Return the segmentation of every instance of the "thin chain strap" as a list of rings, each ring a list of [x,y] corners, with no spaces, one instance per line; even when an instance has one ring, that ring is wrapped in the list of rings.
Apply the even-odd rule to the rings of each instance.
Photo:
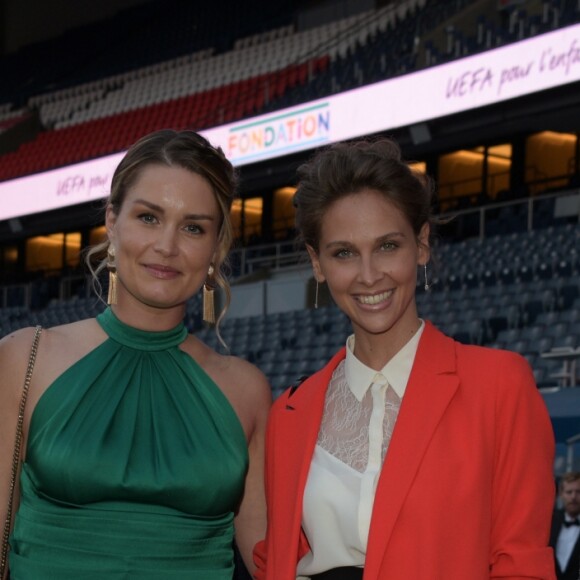
[[[40,336],[42,330],[42,326],[36,326],[34,338],[29,358],[19,409],[14,449],[11,472],[11,477],[9,491],[8,508],[4,525],[2,541],[2,549],[0,561],[0,579],[4,578],[5,573],[7,566],[7,561],[8,543],[10,531],[13,508],[13,501],[21,453],[24,415],[27,398],[37,353]]]

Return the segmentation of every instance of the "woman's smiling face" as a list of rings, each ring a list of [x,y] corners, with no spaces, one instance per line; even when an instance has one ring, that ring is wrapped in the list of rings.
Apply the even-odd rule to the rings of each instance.
[[[321,222],[318,255],[313,249],[309,248],[316,279],[320,282],[326,281],[333,298],[340,309],[350,318],[356,336],[361,338],[387,334],[394,347],[400,341],[402,347],[417,327],[418,320],[415,299],[417,267],[426,263],[429,258],[428,236],[430,227],[426,223],[417,238],[408,220],[399,208],[378,191],[367,189],[342,197],[330,205]]]
[[[209,182],[199,175],[182,167],[153,164],[144,168],[136,181],[128,190],[118,214],[109,206],[106,220],[109,238],[115,251],[115,261],[119,280],[118,305],[168,309],[176,307],[183,308],[186,301],[198,291],[204,282],[216,250],[221,217],[220,209]]]

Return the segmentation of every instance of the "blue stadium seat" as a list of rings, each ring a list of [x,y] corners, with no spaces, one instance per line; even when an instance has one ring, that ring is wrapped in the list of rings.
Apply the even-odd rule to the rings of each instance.
[[[519,340],[520,336],[520,330],[516,328],[511,328],[513,329],[508,329],[500,331],[497,336],[496,339],[506,345],[506,348],[510,348],[511,344]]]
[[[530,351],[539,353],[540,354],[544,352],[548,352],[552,348],[554,339],[549,336],[545,336],[534,341],[529,341],[528,344]]]
[[[532,344],[540,340],[546,333],[546,328],[541,324],[535,324],[537,325],[529,326],[525,327],[520,330],[520,338],[527,340],[531,344]]]
[[[554,269],[554,275],[558,276],[562,278],[567,278],[571,276],[573,272],[573,265],[571,260],[566,259],[562,258],[555,264]]]
[[[528,345],[528,341],[524,339],[519,339],[515,341],[506,344],[506,348],[513,351],[518,353],[523,354],[530,351]]]
[[[558,322],[548,326],[546,326],[544,334],[554,339],[561,338],[569,334],[569,324],[566,322]]]
[[[575,348],[580,345],[580,337],[574,334],[562,334],[564,335],[555,336],[553,341],[552,348],[562,348],[566,347]]]
[[[268,364],[274,362],[278,362],[279,358],[280,351],[275,348],[270,348],[272,349],[265,350],[260,353],[258,360],[259,366],[261,367]],[[267,375],[266,371],[264,371]]]
[[[525,299],[522,295],[524,319],[524,324],[529,325],[534,324],[539,315],[544,312],[543,303],[540,298],[531,297],[527,296]]]
[[[480,274],[480,281],[483,286],[493,288],[497,288],[497,284],[498,280],[497,279],[496,272],[491,269],[487,268]]]
[[[551,311],[549,312],[543,312],[538,315],[535,322],[536,324],[541,325],[548,327],[558,323],[560,320],[560,313],[556,311]]]
[[[507,266],[503,266],[497,273],[497,278],[499,283],[503,285],[508,285],[512,284],[518,280],[518,276],[514,270]]]
[[[535,271],[535,277],[541,280],[548,280],[552,278],[553,274],[553,270],[550,264],[544,261],[543,261],[536,264]]]
[[[578,281],[571,278],[566,281],[568,282],[572,282],[573,279],[575,283],[568,283],[562,285],[559,291],[559,309],[565,310],[571,308],[575,301],[580,295],[580,289]]]

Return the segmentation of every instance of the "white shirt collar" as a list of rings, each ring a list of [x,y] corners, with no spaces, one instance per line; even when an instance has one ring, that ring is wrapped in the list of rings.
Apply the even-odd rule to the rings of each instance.
[[[421,335],[424,329],[425,324],[422,319],[418,330],[390,361],[378,372],[362,363],[354,354],[355,339],[354,334],[348,337],[346,342],[345,375],[348,386],[357,399],[361,401],[371,384],[381,378],[376,375],[383,375],[399,397],[403,397],[411,371]]]

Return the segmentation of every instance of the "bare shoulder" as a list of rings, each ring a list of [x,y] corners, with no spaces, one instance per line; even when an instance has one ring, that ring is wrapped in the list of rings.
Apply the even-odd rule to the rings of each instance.
[[[207,366],[214,370],[219,378],[218,384],[225,390],[241,395],[251,404],[271,399],[271,388],[268,380],[264,373],[253,364],[237,356],[223,355],[213,351],[209,358],[212,362]]]
[[[38,348],[32,390],[42,392],[46,386],[65,370],[81,358],[107,337],[93,318],[85,320],[42,330]],[[18,330],[4,337],[0,342],[0,366],[3,370],[2,389],[21,391],[22,385],[29,359],[35,331],[33,327]]]
[[[0,379],[0,446],[12,437],[13,430],[16,424],[17,413],[23,391],[23,387],[35,332],[34,327],[28,327],[12,332],[0,340],[0,367],[2,371]]]
[[[191,336],[184,348],[204,370],[222,391],[236,412],[249,439],[254,432],[265,424],[272,400],[270,385],[264,373],[251,363],[238,357],[220,354],[215,351],[196,338]]]
[[[12,332],[3,337],[0,341],[0,356],[14,355],[26,345],[31,346],[35,331],[35,327],[27,327]]]
[[[262,394],[265,391],[270,394],[270,387],[268,379],[262,371],[253,364],[241,358],[234,356],[228,356],[226,364],[232,376],[240,387],[248,391],[254,391],[258,394]]]
[[[193,336],[189,337],[185,349],[224,392],[243,393],[245,397],[269,397],[271,391],[269,383],[264,373],[251,363],[239,357],[220,354]]]
[[[223,359],[220,366],[224,369],[223,382],[218,383],[230,401],[236,411],[247,434],[249,441],[253,434],[263,434],[272,402],[272,393],[270,384],[264,373],[251,363],[238,357],[217,355]]]
[[[12,382],[16,382],[17,377],[24,377],[24,373],[27,365],[35,333],[35,327],[26,327],[13,332],[7,335],[0,340],[0,366],[3,370],[2,384],[9,388]]]
[[[99,343],[107,336],[94,318],[90,318],[50,328],[43,331],[43,338],[48,348],[65,346],[73,348],[76,351],[84,350],[87,345],[92,346]]]

